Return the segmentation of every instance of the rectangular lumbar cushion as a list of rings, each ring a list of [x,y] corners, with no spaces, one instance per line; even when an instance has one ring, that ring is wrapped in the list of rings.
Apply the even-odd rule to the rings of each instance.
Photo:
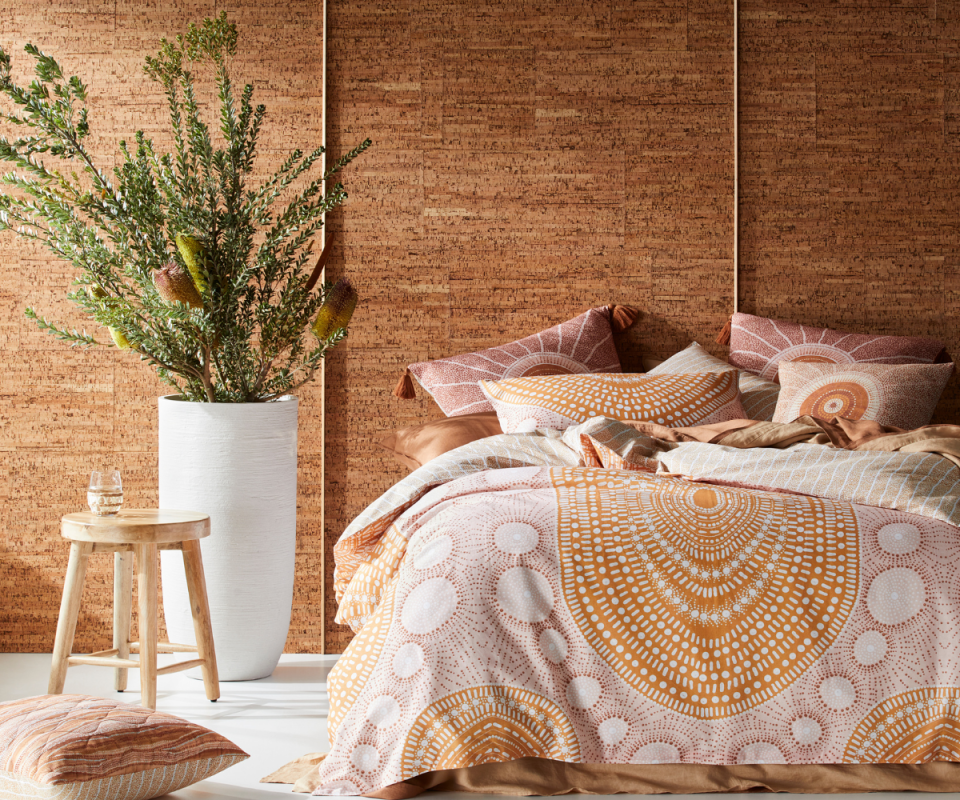
[[[845,332],[735,312],[731,321],[729,363],[771,381],[778,381],[778,366],[783,362],[797,361],[812,363],[840,364],[861,363],[890,364],[919,364],[949,361],[942,342],[934,338],[914,336],[894,336]]]
[[[562,430],[598,416],[620,420],[653,422],[670,427],[684,427],[745,418],[739,395],[737,370],[731,369],[724,372],[649,376],[641,374],[597,375],[560,375],[517,378],[495,382],[481,381],[481,387],[495,409],[504,433],[525,433],[541,428]]]
[[[833,364],[789,362],[781,365],[779,374],[782,387],[774,418],[774,422],[791,422],[801,416],[809,416],[830,421],[838,417],[851,420],[871,420],[883,425],[906,429],[918,428],[930,422],[943,391],[954,370],[954,364],[895,365],[877,364]]]
[[[246,753],[224,737],[208,729],[172,715],[108,699],[79,695],[45,695],[0,704],[0,800],[148,800],[196,783],[248,758]]]
[[[630,307],[617,305],[593,308],[571,320],[513,342],[471,353],[411,364],[394,393],[397,397],[407,398],[414,397],[411,376],[432,396],[445,415],[453,416],[494,411],[479,387],[479,380],[497,380],[516,377],[577,373],[620,373],[621,365],[612,334],[623,331],[636,320],[638,312]]]

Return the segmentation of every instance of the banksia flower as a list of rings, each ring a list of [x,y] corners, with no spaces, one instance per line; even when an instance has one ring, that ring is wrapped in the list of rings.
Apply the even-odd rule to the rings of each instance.
[[[203,256],[203,248],[199,241],[193,237],[179,232],[175,238],[178,250],[193,280],[196,289],[202,292],[208,289],[201,267],[201,263]]]
[[[202,299],[190,274],[176,261],[171,261],[154,273],[153,280],[155,287],[162,298],[168,302],[177,301],[199,309],[204,305]]]
[[[117,347],[121,349],[130,349],[131,346],[124,334],[115,328],[107,326],[111,337]],[[87,292],[95,299],[105,301],[105,305],[111,305],[116,302],[116,299],[108,300],[108,294],[101,286],[92,286]]]
[[[116,346],[121,349],[130,349],[130,344],[124,334],[115,328],[111,327],[110,326],[109,331]]]
[[[314,335],[321,340],[326,340],[339,331],[346,329],[354,312],[358,301],[358,296],[350,281],[342,277],[335,285],[321,307],[312,328]]]

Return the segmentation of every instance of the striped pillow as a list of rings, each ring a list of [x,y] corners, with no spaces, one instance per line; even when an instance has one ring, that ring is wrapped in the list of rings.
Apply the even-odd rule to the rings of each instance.
[[[778,384],[746,371],[740,371],[739,378],[742,405],[748,419],[764,421],[772,421],[780,389]],[[735,369],[734,366],[712,355],[695,341],[685,349],[647,371],[647,375],[673,374],[717,371]]]
[[[81,695],[49,695],[0,703],[0,799],[5,800],[32,798],[39,800],[148,800],[196,783],[248,758],[246,753],[219,734],[174,716],[111,700]]]
[[[540,428],[564,429],[598,416],[622,420],[657,422],[672,427],[689,426],[744,418],[744,411],[740,402],[736,370],[713,373],[649,376],[633,374],[559,375],[518,378],[495,382],[481,381],[480,386],[496,411],[504,433],[524,433]]]

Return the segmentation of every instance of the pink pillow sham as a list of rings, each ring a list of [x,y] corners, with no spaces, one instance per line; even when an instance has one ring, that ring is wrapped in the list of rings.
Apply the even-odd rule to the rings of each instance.
[[[925,364],[948,361],[942,341],[927,337],[887,336],[849,333],[741,313],[735,313],[731,319],[729,364],[771,381],[777,381],[779,363],[787,361],[834,364],[863,363],[902,364]]]
[[[930,422],[943,391],[953,372],[954,364],[897,365],[875,364],[831,364],[787,362],[780,366],[781,390],[773,420],[777,422],[791,422],[801,416],[807,415],[830,421],[837,417],[853,420],[872,420],[882,425],[914,430]]]
[[[484,350],[437,360],[411,364],[394,393],[397,397],[408,398],[414,396],[411,375],[433,398],[447,417],[493,411],[493,407],[480,389],[479,380],[492,381],[527,376],[585,373],[620,373],[621,365],[613,340],[613,333],[622,331],[631,325],[638,315],[637,310],[624,306],[606,306],[591,309],[575,318],[554,327],[513,342]]]

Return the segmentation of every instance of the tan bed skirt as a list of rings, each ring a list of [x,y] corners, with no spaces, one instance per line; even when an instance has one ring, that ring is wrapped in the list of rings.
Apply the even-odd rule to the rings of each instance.
[[[525,757],[515,761],[427,773],[368,795],[385,800],[402,800],[429,790],[471,792],[509,795],[614,794],[678,794],[762,791],[821,794],[888,791],[960,792],[960,763],[936,762],[928,764],[826,765],[735,765],[725,766],[682,764],[648,765],[576,764]],[[261,782],[294,784],[293,791],[311,792],[316,784],[313,778],[323,755],[309,755],[288,764]]]

